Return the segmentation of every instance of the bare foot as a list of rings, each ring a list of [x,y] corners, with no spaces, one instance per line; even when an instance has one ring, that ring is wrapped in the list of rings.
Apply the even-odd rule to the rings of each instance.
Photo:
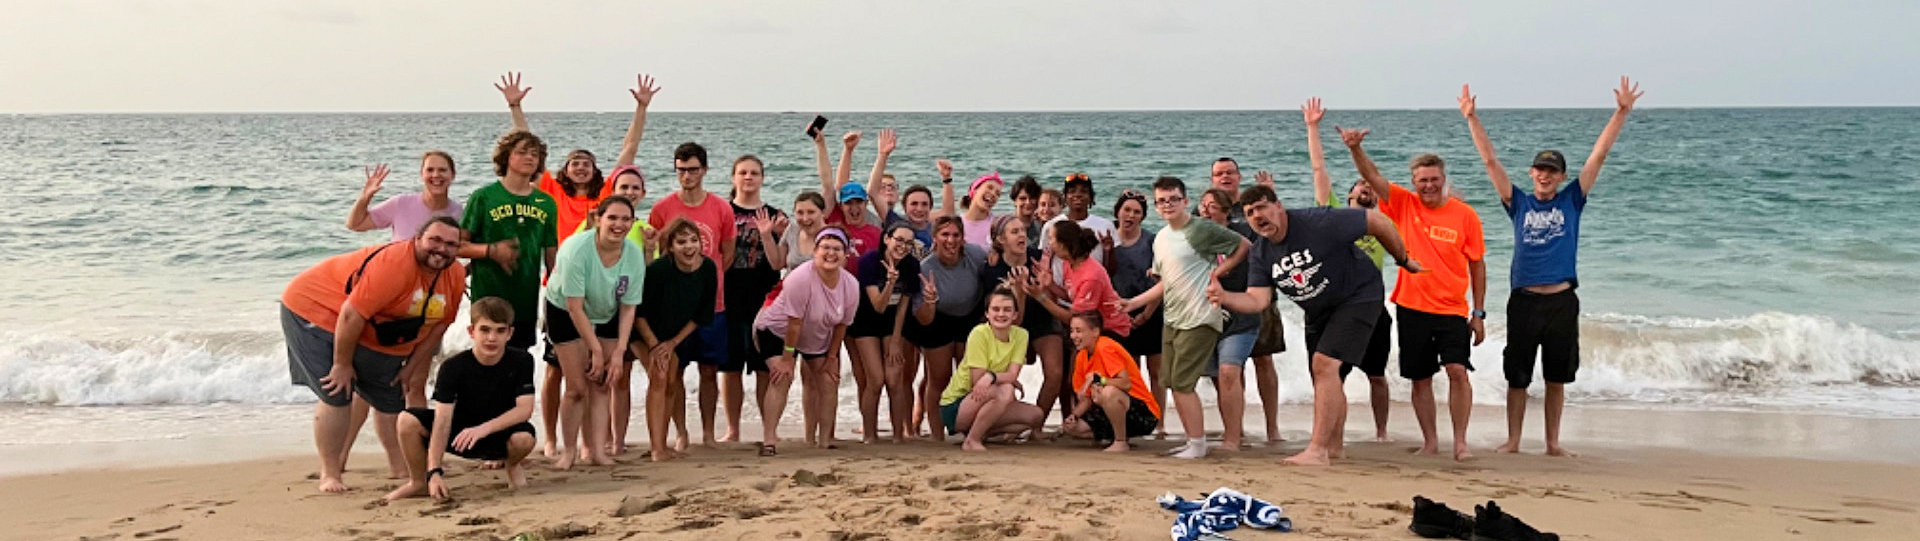
[[[1325,452],[1310,448],[1284,460],[1282,463],[1293,466],[1327,466],[1331,464],[1331,460]]]
[[[688,448],[690,439],[690,435],[685,431],[678,433],[672,444],[672,449],[678,453],[684,453]]]
[[[509,489],[515,489],[524,488],[527,484],[528,480],[524,465],[524,461],[512,464],[506,467]]]
[[[1278,431],[1271,431],[1267,434],[1266,441],[1270,446],[1276,444],[1284,443],[1284,439],[1280,436]]]
[[[1393,441],[1387,434],[1383,433],[1377,433],[1373,441],[1377,443],[1390,443]]]
[[[1433,443],[1427,443],[1421,447],[1412,451],[1412,455],[1434,456],[1438,456],[1437,444]]]
[[[666,449],[655,449],[650,451],[650,457],[653,462],[664,462],[674,458],[672,452]]]
[[[729,443],[739,441],[739,432],[737,428],[729,428],[725,434],[718,438],[717,442]],[[715,441],[710,434],[708,435],[705,440],[706,444],[711,446]]]
[[[1515,454],[1519,452],[1519,442],[1510,440],[1497,447],[1495,450],[1496,453],[1509,454]]]
[[[1222,442],[1215,450],[1224,452],[1237,453],[1245,448],[1243,441],[1223,439]]]
[[[963,442],[962,447],[962,451],[983,452],[987,450],[983,443],[968,439]]]
[[[546,442],[543,447],[543,455],[548,458],[557,458],[558,452],[556,446],[555,439],[551,434],[546,438]]]
[[[594,465],[601,466],[610,466],[615,465],[615,461],[610,457],[605,455],[591,456],[589,462]]]
[[[1472,459],[1473,457],[1467,446],[1463,443],[1456,443],[1453,452],[1454,460],[1458,462],[1463,462]]]
[[[322,492],[329,493],[343,493],[349,490],[349,489],[340,478],[322,476],[318,485],[318,489]]]
[[[424,497],[427,491],[425,487],[415,484],[410,481],[384,496],[383,500],[387,502],[391,502],[402,499],[411,498]]]
[[[1329,458],[1336,460],[1345,458],[1344,447],[1340,447],[1342,448],[1335,449],[1328,453]]]
[[[480,465],[480,469],[485,470],[497,470],[504,467],[504,462],[500,461],[483,461]]]
[[[574,463],[575,462],[574,453],[561,453],[560,457],[554,460],[553,465],[554,469],[565,471],[570,470]]]
[[[716,445],[716,439],[712,433],[704,433],[701,446],[710,448]]]
[[[1572,458],[1580,456],[1578,454],[1570,451],[1556,444],[1548,446],[1546,453],[1548,456]]]
[[[409,479],[410,477],[403,463],[398,469],[393,469],[390,465],[390,471],[387,479]]]
[[[1131,447],[1126,441],[1116,441],[1104,449],[1104,452],[1109,452],[1122,453],[1130,451]]]

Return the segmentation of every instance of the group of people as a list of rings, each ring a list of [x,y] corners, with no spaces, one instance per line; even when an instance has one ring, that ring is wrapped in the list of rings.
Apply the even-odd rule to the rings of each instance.
[[[1174,407],[1187,439],[1167,454],[1188,460],[1209,454],[1198,382],[1212,380],[1224,428],[1220,450],[1242,447],[1246,364],[1253,363],[1271,440],[1277,440],[1274,354],[1286,349],[1274,298],[1282,294],[1303,309],[1308,367],[1315,390],[1311,441],[1289,463],[1320,466],[1342,457],[1347,403],[1342,380],[1356,367],[1368,377],[1376,436],[1384,440],[1389,407],[1385,371],[1394,335],[1427,455],[1439,453],[1432,379],[1444,370],[1449,383],[1453,457],[1463,461],[1472,394],[1470,348],[1484,339],[1486,281],[1481,223],[1435,154],[1414,157],[1407,186],[1388,181],[1362,148],[1369,132],[1336,128],[1361,178],[1336,198],[1319,130],[1325,111],[1317,97],[1302,107],[1315,192],[1313,204],[1287,208],[1264,170],[1244,189],[1238,162],[1220,157],[1195,198],[1180,178],[1161,175],[1148,190],[1121,189],[1109,218],[1093,214],[1097,191],[1086,173],[1069,174],[1057,192],[1026,175],[1010,184],[991,172],[955,188],[954,164],[937,160],[939,206],[927,185],[904,186],[887,168],[899,135],[882,129],[867,182],[850,180],[861,132],[846,133],[836,166],[825,134],[811,129],[820,186],[783,207],[764,201],[765,163],[751,154],[731,160],[729,197],[707,191],[708,152],[693,142],[673,149],[674,189],[652,201],[636,157],[656,85],[643,74],[630,91],[636,107],[610,174],[587,149],[571,151],[555,172],[546,171],[547,145],[532,131],[520,107],[529,90],[511,73],[498,83],[514,125],[492,150],[494,181],[459,202],[448,195],[456,170],[449,154],[430,150],[421,159],[422,191],[373,202],[389,171],[373,166],[346,222],[353,231],[391,229],[392,242],[329,258],[294,278],[281,298],[291,377],[320,397],[313,420],[322,491],[339,492],[354,436],[371,416],[395,476],[410,480],[388,497],[446,496],[441,467],[448,452],[506,470],[511,487],[525,484],[525,461],[539,446],[560,470],[582,461],[604,465],[626,450],[633,371],[645,370],[644,410],[651,460],[673,460],[688,449],[685,371],[697,367],[703,443],[739,440],[746,374],[751,371],[762,428],[759,455],[776,456],[792,383],[800,379],[804,441],[834,449],[843,354],[857,385],[861,441],[961,438],[964,450],[1035,437],[1058,407],[1060,435],[1089,439],[1111,452],[1129,451],[1128,439],[1163,432],[1162,407]],[[1509,384],[1506,452],[1517,452],[1536,356],[1546,385],[1546,453],[1561,456],[1559,417],[1579,365],[1576,257],[1580,214],[1610,148],[1641,92],[1623,76],[1612,116],[1574,183],[1558,150],[1533,155],[1530,190],[1509,181],[1464,86],[1459,108],[1515,232],[1504,369]],[[472,299],[467,328],[474,346],[442,361],[430,396],[427,375],[464,296]],[[547,376],[536,386],[532,348],[543,339]],[[1027,390],[1019,375],[1030,366],[1041,371],[1040,388]],[[1390,297],[1381,277],[1389,258],[1398,275]],[[1150,208],[1167,223],[1156,232],[1141,226]]]

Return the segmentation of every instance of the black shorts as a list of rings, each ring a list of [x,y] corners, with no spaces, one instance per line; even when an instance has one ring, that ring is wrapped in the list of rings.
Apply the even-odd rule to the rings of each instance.
[[[1402,377],[1416,381],[1430,379],[1446,364],[1459,364],[1470,370],[1475,369],[1470,361],[1471,332],[1468,318],[1452,315],[1434,314],[1397,306],[1400,355],[1400,369]]]
[[[546,330],[549,342],[549,352],[552,345],[563,344],[577,340],[581,338],[568,311],[564,308],[549,302],[547,306]],[[617,338],[619,329],[618,316],[603,323],[594,325],[593,330],[596,337],[603,339],[612,340]]]
[[[519,349],[524,352],[529,351],[538,341],[541,335],[540,320],[539,314],[524,315],[516,314],[513,326],[513,332],[509,339],[507,347]]]
[[[1572,288],[1554,294],[1542,295],[1518,289],[1512,291],[1507,304],[1508,327],[1503,366],[1506,378],[1511,389],[1526,389],[1531,383],[1537,349],[1543,378],[1548,383],[1564,384],[1574,382],[1579,366],[1579,299]]]
[[[1384,377],[1392,347],[1392,330],[1394,321],[1389,312],[1383,308],[1373,328],[1366,352],[1358,366],[1359,370],[1369,378],[1379,378]],[[1351,364],[1343,364],[1340,375],[1343,381],[1355,367]]]
[[[467,459],[488,461],[505,460],[509,457],[509,441],[514,434],[523,432],[532,437],[538,438],[531,422],[521,422],[489,435],[481,439],[465,451],[459,451],[452,448],[452,441],[461,431],[471,427],[454,425],[450,431],[448,439],[448,447],[445,451]],[[428,430],[423,436],[423,445],[431,445],[432,429],[435,419],[435,410],[426,408],[408,408],[405,413],[416,418]]]
[[[894,324],[902,306],[898,305],[890,306],[885,312],[877,312],[872,310],[868,300],[863,293],[860,299],[861,305],[856,311],[855,321],[848,327],[847,338],[882,337],[892,336],[894,332]],[[902,327],[903,334],[906,327],[912,325],[912,314],[907,314],[907,321]]]
[[[1385,309],[1378,302],[1366,301],[1345,304],[1330,308],[1305,313],[1304,331],[1310,374],[1313,355],[1322,354],[1342,362],[1341,373],[1342,378],[1355,367],[1360,367],[1365,360],[1379,315]]]
[[[753,336],[748,345],[752,353],[745,367],[748,371],[756,373],[768,371],[767,359],[782,355],[786,346],[784,337],[776,334],[768,330],[755,328],[753,332]],[[826,357],[827,352],[798,352],[798,357],[804,361],[818,360]]]
[[[1030,299],[1027,304],[1027,308],[1020,326],[1027,331],[1030,339],[1051,336],[1056,336],[1065,334],[1062,323],[1050,312],[1036,300]]]
[[[1161,310],[1156,310],[1144,323],[1132,327],[1129,335],[1119,341],[1128,352],[1137,357],[1161,354],[1164,319]]]
[[[1159,422],[1148,405],[1139,398],[1130,396],[1130,404],[1125,414],[1125,428],[1129,438],[1142,437],[1152,432]],[[1110,420],[1106,416],[1105,410],[1097,405],[1093,405],[1082,418],[1090,427],[1096,441],[1111,441],[1115,439]]]
[[[750,344],[752,338],[754,317],[742,317],[726,319],[726,361],[720,364],[718,372],[731,373],[741,372],[751,367],[759,367],[754,370],[763,372],[765,357],[759,357]]]
[[[981,317],[976,314],[965,316],[953,316],[936,312],[930,325],[921,325],[910,316],[905,333],[909,342],[923,349],[932,349],[965,342],[973,329],[981,322]]]

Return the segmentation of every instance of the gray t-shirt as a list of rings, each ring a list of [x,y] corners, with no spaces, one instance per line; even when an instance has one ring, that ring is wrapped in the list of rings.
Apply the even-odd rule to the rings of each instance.
[[[1140,238],[1130,245],[1121,245],[1116,237],[1113,253],[1114,260],[1110,265],[1110,278],[1116,294],[1127,299],[1139,295],[1152,287],[1158,280],[1150,274],[1153,256],[1154,233],[1143,229]]]
[[[986,266],[986,251],[978,246],[965,244],[958,260],[954,266],[944,265],[937,254],[928,255],[921,263],[921,269],[934,283],[939,298],[935,308],[939,314],[964,317],[975,314],[984,292],[982,284]]]

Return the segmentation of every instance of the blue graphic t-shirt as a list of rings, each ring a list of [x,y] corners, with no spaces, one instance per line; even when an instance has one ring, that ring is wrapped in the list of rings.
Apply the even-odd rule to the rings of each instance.
[[[1551,200],[1542,201],[1518,184],[1512,185],[1511,204],[1505,207],[1513,223],[1514,235],[1514,251],[1510,272],[1510,283],[1512,289],[1563,282],[1577,282],[1576,265],[1580,217],[1587,200],[1578,179],[1570,177]]]

